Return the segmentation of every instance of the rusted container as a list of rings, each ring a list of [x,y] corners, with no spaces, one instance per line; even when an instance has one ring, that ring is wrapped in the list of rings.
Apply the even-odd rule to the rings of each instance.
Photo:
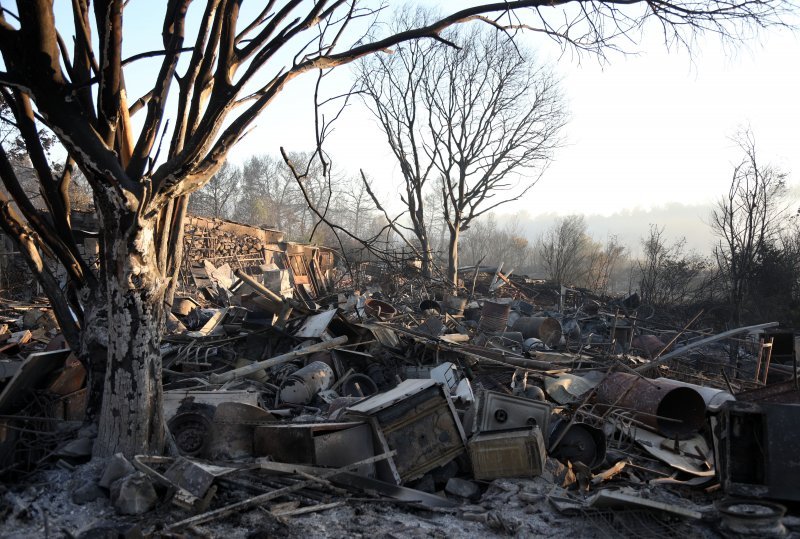
[[[510,309],[510,303],[506,302],[496,302],[488,300],[484,302],[478,327],[479,331],[492,333],[505,331],[508,320]]]
[[[525,339],[532,338],[538,338],[547,345],[551,347],[557,345],[561,338],[562,334],[562,328],[560,322],[554,318],[550,317],[521,317],[513,325],[512,330],[521,332]]]
[[[725,390],[702,386],[685,382],[673,380],[665,378],[659,378],[654,381],[661,383],[665,382],[684,387],[688,387],[697,391],[704,400],[707,409],[711,411],[717,411],[724,402],[737,400],[732,394]]]
[[[650,380],[631,374],[617,372],[609,374],[597,388],[596,400],[600,404],[611,405],[626,409],[632,410],[634,419],[648,426],[663,435],[672,438],[685,438],[695,433],[704,425],[706,404],[702,396],[694,389],[663,380]]]

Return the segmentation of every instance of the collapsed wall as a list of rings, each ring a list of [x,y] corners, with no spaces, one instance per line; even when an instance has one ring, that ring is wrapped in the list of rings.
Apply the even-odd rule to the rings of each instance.
[[[184,224],[184,258],[180,274],[178,286],[184,292],[202,290],[215,280],[208,273],[213,268],[228,267],[230,271],[241,270],[248,274],[261,276],[270,271],[282,273],[290,286],[302,296],[316,297],[324,294],[330,290],[330,272],[334,264],[333,250],[325,247],[284,241],[285,233],[265,227],[253,226],[220,219],[188,215]],[[12,293],[16,290],[27,290],[28,294],[40,292],[37,287],[13,241],[0,231],[0,244],[3,248],[0,258],[0,281],[2,288]],[[99,251],[99,228],[94,213],[74,211],[71,219],[79,250],[89,264],[96,264]],[[56,268],[60,280],[65,281],[64,268]]]

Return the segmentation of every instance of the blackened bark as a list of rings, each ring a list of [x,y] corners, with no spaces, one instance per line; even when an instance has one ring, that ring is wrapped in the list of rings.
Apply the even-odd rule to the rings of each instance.
[[[457,287],[458,281],[458,277],[457,273],[459,261],[458,244],[459,240],[460,228],[458,224],[453,226],[448,224],[450,235],[448,246],[448,260],[447,279],[455,287]]]
[[[115,211],[104,217],[105,266],[107,271],[108,341],[108,357],[98,435],[94,449],[95,456],[109,456],[119,452],[129,457],[138,454],[160,454],[164,441],[164,425],[162,409],[162,386],[161,359],[159,347],[164,318],[164,302],[167,283],[158,269],[155,235],[155,219],[146,220],[133,213],[121,212],[122,218],[114,217]]]
[[[86,369],[87,373],[87,401],[85,413],[85,423],[97,423],[100,415],[108,356],[108,334],[107,301],[103,288],[97,287],[85,291],[83,297],[84,313],[80,347],[77,355]]]

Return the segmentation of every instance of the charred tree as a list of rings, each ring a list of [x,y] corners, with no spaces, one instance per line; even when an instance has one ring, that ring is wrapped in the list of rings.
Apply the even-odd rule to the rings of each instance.
[[[0,176],[9,194],[0,196],[0,226],[16,240],[29,265],[49,297],[63,332],[91,373],[92,410],[100,425],[95,454],[161,452],[164,435],[161,402],[161,361],[158,346],[181,260],[183,221],[189,195],[207,183],[221,168],[230,149],[292,80],[306,73],[330,69],[417,38],[435,38],[455,23],[476,19],[507,28],[532,26],[565,44],[600,52],[614,46],[614,38],[639,29],[648,18],[657,18],[669,35],[685,40],[687,31],[710,30],[736,36],[743,26],[778,24],[784,0],[669,2],[567,2],[582,15],[563,24],[559,8],[543,0],[524,0],[484,4],[462,10],[420,26],[376,40],[364,37],[362,24],[380,18],[382,10],[354,0],[268,2],[248,12],[241,0],[168,0],[160,4],[161,39],[148,51],[126,56],[122,37],[137,28],[124,26],[125,0],[75,0],[57,14],[70,20],[57,21],[53,0],[22,0],[4,3],[0,18],[0,91],[8,104],[35,173],[45,208],[35,207],[22,187],[3,143],[0,153]],[[96,267],[82,258],[71,222],[70,188],[76,166],[90,185],[100,229],[99,262]],[[44,151],[40,126],[50,129],[70,157],[60,171],[52,169]],[[59,261],[69,279],[64,290],[43,258]],[[148,86],[140,95],[130,95],[126,81],[135,80]],[[152,68],[146,77],[129,71],[144,62]]]
[[[365,94],[399,164],[405,181],[404,201],[411,223],[411,228],[425,253],[430,253],[430,241],[425,223],[425,211],[433,211],[444,220],[448,233],[446,278],[456,284],[460,235],[474,219],[522,196],[533,186],[558,143],[558,134],[566,119],[558,86],[552,75],[534,63],[530,54],[519,47],[503,32],[474,28],[467,32],[450,31],[444,37],[445,42],[413,43],[402,45],[389,57],[376,57],[364,63],[360,77]],[[440,207],[425,209],[425,196],[433,179]],[[425,269],[432,263],[429,254],[422,262]]]

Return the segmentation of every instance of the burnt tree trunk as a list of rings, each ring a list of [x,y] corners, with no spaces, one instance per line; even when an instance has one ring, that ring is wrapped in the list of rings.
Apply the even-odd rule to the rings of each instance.
[[[433,267],[433,259],[429,240],[426,233],[419,236],[421,247],[422,260],[421,263],[421,271],[423,275],[428,278],[432,277]]]
[[[85,412],[85,422],[90,423],[96,423],[99,419],[102,402],[103,391],[107,369],[108,349],[108,338],[107,301],[103,284],[91,288],[87,287],[82,295],[83,311],[83,323],[77,355],[86,369],[88,394]]]
[[[459,258],[458,247],[460,231],[460,227],[458,223],[454,224],[448,224],[450,235],[448,246],[448,256],[447,279],[456,288],[458,284],[458,270]]]
[[[104,215],[104,245],[103,262],[106,273],[108,317],[108,356],[98,434],[94,449],[95,456],[108,456],[120,452],[127,456],[139,454],[159,454],[163,447],[165,430],[162,408],[162,387],[161,358],[159,348],[161,331],[164,323],[164,302],[167,283],[158,268],[155,235],[155,218],[146,219],[134,212],[125,212],[121,219],[112,215]]]

